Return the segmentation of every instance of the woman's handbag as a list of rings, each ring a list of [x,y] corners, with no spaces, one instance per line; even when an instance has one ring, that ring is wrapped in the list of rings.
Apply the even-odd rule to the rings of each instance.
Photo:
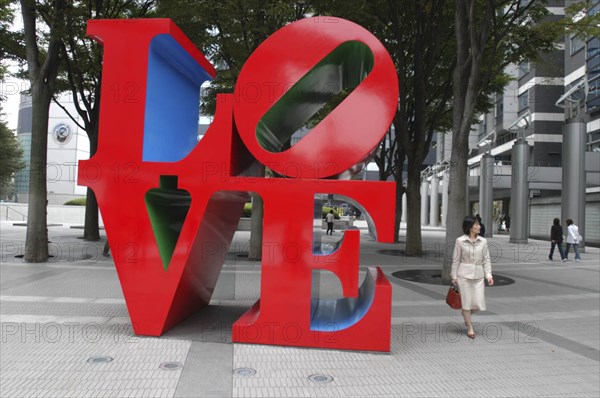
[[[448,291],[446,299],[446,303],[453,309],[459,310],[462,309],[462,305],[460,293],[458,285],[457,284],[455,285],[451,285]]]

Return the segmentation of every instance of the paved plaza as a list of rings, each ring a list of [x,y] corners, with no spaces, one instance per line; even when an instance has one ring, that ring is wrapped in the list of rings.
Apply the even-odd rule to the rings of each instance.
[[[548,261],[549,242],[531,240],[525,245],[510,244],[507,235],[495,235],[490,241],[494,275],[515,283],[486,288],[487,311],[474,315],[476,340],[469,340],[459,312],[445,305],[446,285],[395,278],[392,273],[405,270],[440,271],[443,258],[444,230],[440,228],[423,229],[424,256],[410,258],[403,254],[404,245],[374,243],[361,223],[361,276],[369,265],[380,266],[393,286],[392,341],[390,354],[241,344],[231,342],[231,324],[260,297],[260,265],[243,257],[250,233],[237,232],[210,306],[158,338],[134,336],[112,258],[101,256],[104,240],[94,243],[81,241],[82,230],[65,225],[48,227],[52,260],[43,264],[27,264],[14,255],[24,254],[25,227],[0,223],[1,240],[0,285],[0,397],[418,397],[465,397],[550,396],[597,397],[600,393],[600,250],[588,247],[579,262]],[[328,272],[318,278],[322,296],[341,296],[341,284]],[[323,240],[339,240],[343,234],[338,231]]]

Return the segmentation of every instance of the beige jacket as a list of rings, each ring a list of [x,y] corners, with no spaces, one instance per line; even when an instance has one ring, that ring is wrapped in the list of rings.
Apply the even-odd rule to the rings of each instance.
[[[456,239],[453,255],[453,259],[451,273],[451,278],[455,280],[459,276],[465,279],[479,279],[492,277],[492,270],[487,240],[481,237],[477,237],[476,241],[472,242],[466,234]]]

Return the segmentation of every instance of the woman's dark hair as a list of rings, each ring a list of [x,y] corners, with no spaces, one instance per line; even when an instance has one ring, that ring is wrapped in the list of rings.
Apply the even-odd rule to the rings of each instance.
[[[469,235],[469,231],[478,220],[473,216],[466,216],[463,221],[462,228],[465,235]]]
[[[560,225],[560,221],[559,218],[554,218],[553,223],[555,225]]]
[[[569,219],[566,220],[567,227],[568,226],[569,226],[573,224],[573,220],[569,218]]]

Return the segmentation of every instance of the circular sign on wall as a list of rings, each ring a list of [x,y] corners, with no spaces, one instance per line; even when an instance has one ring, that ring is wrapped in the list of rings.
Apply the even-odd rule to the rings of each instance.
[[[52,137],[54,141],[58,144],[63,145],[68,143],[71,139],[73,135],[71,129],[67,124],[63,123],[58,123],[52,131]]]

